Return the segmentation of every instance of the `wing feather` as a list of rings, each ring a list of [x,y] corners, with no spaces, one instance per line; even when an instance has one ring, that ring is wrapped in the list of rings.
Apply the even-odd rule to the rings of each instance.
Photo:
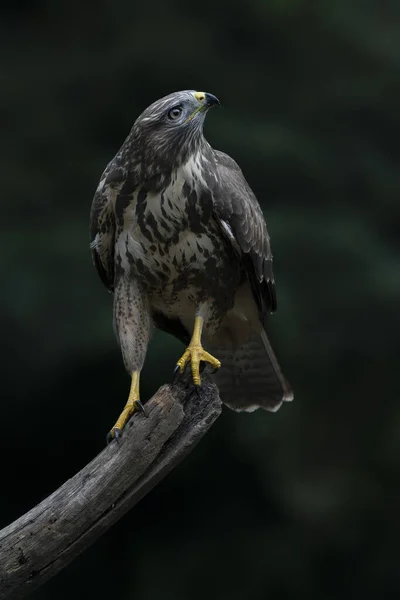
[[[215,212],[225,234],[231,241],[234,248],[239,248],[242,262],[247,273],[253,294],[259,310],[260,316],[264,323],[268,314],[275,311],[277,307],[275,285],[272,264],[272,255],[269,235],[261,208],[254,194],[246,181],[240,168],[235,161],[223,152],[215,151],[214,154],[216,161],[218,180],[215,193]]]
[[[116,228],[115,207],[119,192],[126,179],[126,175],[125,170],[115,165],[114,161],[108,165],[103,174],[93,199],[90,215],[90,246],[92,253],[93,262],[104,285],[112,292],[114,288],[114,260]]]

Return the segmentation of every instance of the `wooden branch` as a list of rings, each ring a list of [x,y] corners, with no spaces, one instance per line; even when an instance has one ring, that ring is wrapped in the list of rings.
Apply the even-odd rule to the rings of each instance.
[[[203,384],[199,393],[182,382],[174,386],[163,386],[146,405],[148,418],[139,412],[130,420],[119,442],[114,441],[101,452],[95,459],[41,503],[0,532],[0,600],[14,600],[24,597],[57,573],[93,542],[132,507],[164,477],[196,444],[207,431],[222,411],[216,386],[203,379]]]

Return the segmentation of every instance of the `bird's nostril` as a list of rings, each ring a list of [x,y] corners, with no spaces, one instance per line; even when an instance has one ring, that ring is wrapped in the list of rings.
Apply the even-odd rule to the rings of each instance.
[[[200,102],[204,102],[206,96],[204,92],[196,92],[195,95],[196,99]]]

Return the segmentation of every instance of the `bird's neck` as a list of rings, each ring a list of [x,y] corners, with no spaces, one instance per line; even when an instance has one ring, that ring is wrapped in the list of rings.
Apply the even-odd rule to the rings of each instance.
[[[196,156],[209,157],[212,153],[212,148],[201,133],[201,135],[186,138],[183,140],[179,140],[179,144],[166,144],[155,147],[142,141],[132,145],[133,151],[131,155],[131,170],[137,174],[138,180],[144,184],[149,185],[154,190],[159,190],[165,185],[165,181],[172,173],[192,160]]]

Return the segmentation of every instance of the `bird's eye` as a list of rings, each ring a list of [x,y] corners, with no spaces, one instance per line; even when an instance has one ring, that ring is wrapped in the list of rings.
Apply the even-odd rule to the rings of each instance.
[[[179,106],[177,106],[169,110],[168,114],[168,118],[171,120],[175,120],[179,118],[182,113],[182,108]]]

